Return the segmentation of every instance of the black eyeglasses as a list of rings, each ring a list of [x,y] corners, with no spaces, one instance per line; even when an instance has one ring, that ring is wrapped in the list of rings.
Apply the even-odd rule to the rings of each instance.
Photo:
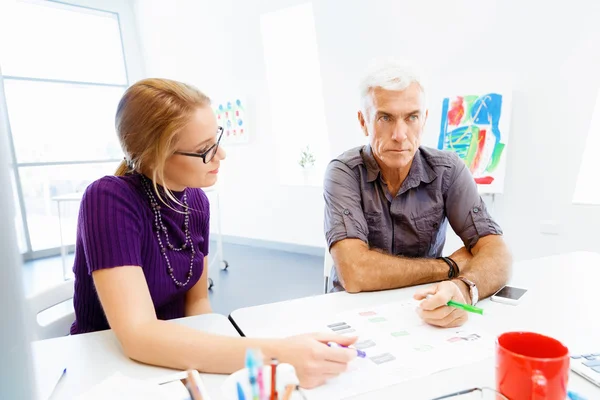
[[[197,157],[202,158],[204,163],[207,164],[213,159],[216,154],[218,150],[219,145],[224,129],[220,125],[217,130],[217,134],[218,138],[216,143],[203,153],[185,152],[180,151],[176,151],[175,154],[193,157]]]

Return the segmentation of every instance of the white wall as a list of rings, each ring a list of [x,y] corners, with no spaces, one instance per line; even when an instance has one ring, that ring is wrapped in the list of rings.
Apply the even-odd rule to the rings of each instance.
[[[430,117],[423,142],[435,144],[439,128],[440,96],[474,82],[510,82],[514,90],[511,130],[505,193],[495,198],[494,211],[517,258],[526,258],[569,250],[584,249],[600,250],[600,237],[594,228],[600,225],[600,207],[571,205],[576,176],[600,80],[600,4],[590,1],[574,1],[555,4],[539,1],[527,3],[527,10],[519,0],[479,2],[467,0],[418,2],[412,1],[374,0],[314,0],[314,7],[327,121],[332,156],[363,142],[356,121],[356,83],[369,60],[375,57],[398,57],[412,60],[423,67],[429,79]],[[228,157],[222,168],[223,230],[225,234],[273,241],[318,246],[323,244],[321,189],[312,187],[285,187],[277,184],[273,134],[271,130],[259,20],[260,14],[303,2],[266,0],[176,1],[144,0],[135,4],[148,75],[175,78],[195,84],[212,96],[230,93],[244,93],[249,100],[252,129],[250,145],[228,148]],[[542,221],[551,221],[551,229],[558,229],[559,235],[541,234]]]
[[[323,203],[321,189],[314,187],[280,186],[278,182],[274,140],[272,132],[259,21],[261,14],[299,2],[222,0],[216,1],[143,1],[136,3],[140,33],[148,75],[174,78],[194,84],[210,96],[243,93],[248,100],[251,143],[243,146],[231,146],[227,148],[227,159],[222,164],[220,177],[222,189],[221,202],[223,210],[222,228],[224,234],[265,240],[323,247],[322,216]]]

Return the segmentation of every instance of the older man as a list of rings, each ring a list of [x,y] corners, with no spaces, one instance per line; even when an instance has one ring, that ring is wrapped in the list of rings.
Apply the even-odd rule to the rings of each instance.
[[[345,290],[352,292],[384,290],[435,282],[439,283],[419,291],[414,297],[422,301],[419,312],[422,318],[430,324],[447,327],[460,325],[468,319],[466,312],[446,305],[449,300],[472,304],[492,294],[506,283],[510,273],[511,257],[502,237],[502,230],[491,217],[478,193],[473,177],[462,161],[453,153],[419,146],[427,117],[424,87],[418,76],[403,65],[394,62],[377,65],[361,82],[362,108],[357,114],[360,125],[370,144],[348,150],[329,164],[324,183],[325,213],[325,233],[335,265],[331,273],[332,290]],[[466,245],[448,257],[441,257],[448,223]]]

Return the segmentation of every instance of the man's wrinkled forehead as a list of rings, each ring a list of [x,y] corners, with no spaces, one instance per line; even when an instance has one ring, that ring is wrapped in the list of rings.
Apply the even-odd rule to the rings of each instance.
[[[424,113],[426,109],[425,95],[418,84],[415,83],[403,90],[388,90],[380,87],[372,88],[364,99],[363,110],[367,115],[371,116],[378,112],[393,115],[398,115],[411,114],[417,111]]]

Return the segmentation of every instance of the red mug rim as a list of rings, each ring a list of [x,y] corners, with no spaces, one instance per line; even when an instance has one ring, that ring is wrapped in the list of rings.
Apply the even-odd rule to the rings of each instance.
[[[569,357],[569,350],[563,343],[556,339],[545,335],[533,332],[525,331],[515,331],[511,332],[505,332],[500,335],[496,338],[496,345],[504,351],[511,354],[511,355],[522,359],[526,359],[540,361],[556,361],[564,359]],[[513,335],[515,334],[524,334],[533,335],[556,342],[566,350],[566,352],[564,355],[555,357],[539,357],[527,356],[513,351],[500,344],[500,339],[504,336],[509,335]]]

